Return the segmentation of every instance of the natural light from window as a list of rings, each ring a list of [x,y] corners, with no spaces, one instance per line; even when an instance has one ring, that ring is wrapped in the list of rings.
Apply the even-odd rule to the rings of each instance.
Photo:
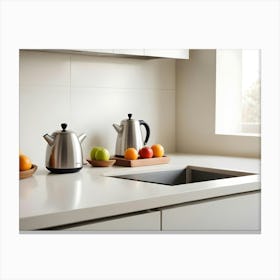
[[[260,105],[261,83],[261,67],[260,63],[261,59],[261,54],[260,50],[217,50],[216,53],[216,134],[242,135],[255,136],[260,136]]]

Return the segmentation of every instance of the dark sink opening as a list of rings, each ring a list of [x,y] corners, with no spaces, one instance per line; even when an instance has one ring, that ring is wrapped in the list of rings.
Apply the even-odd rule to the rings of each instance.
[[[135,174],[129,174],[125,175],[113,176],[112,177],[131,180],[145,182],[154,183],[172,186],[177,185],[198,182],[214,180],[221,179],[230,178],[240,176],[251,175],[248,173],[243,173],[239,172],[229,171],[228,172],[214,169],[207,168],[207,170],[203,170],[203,168],[187,167],[188,168],[174,170],[160,171],[151,172]]]

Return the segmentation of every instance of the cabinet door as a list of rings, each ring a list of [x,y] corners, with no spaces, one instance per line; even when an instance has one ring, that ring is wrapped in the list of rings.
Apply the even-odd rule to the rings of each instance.
[[[235,195],[220,198],[212,199],[186,204],[182,206],[162,210],[162,230],[166,230],[171,231],[175,230],[206,231],[260,231],[260,192],[254,192],[245,194]]]
[[[82,49],[84,50],[80,50],[86,52],[90,53],[94,52],[92,53],[107,53],[111,54],[115,53],[115,50],[113,49]]]
[[[108,53],[115,54],[128,55],[143,56],[147,56],[167,58],[184,59],[188,59],[189,57],[189,50],[185,49],[93,49],[91,50],[83,50],[86,52],[91,52],[89,51],[100,53]]]
[[[189,59],[189,51],[186,49],[145,49],[145,55],[148,56],[162,57],[180,59]]]
[[[64,230],[87,231],[145,231],[155,231],[160,230],[160,211],[151,212],[142,214],[138,214],[119,218],[115,218],[104,220],[97,222],[82,223],[82,224],[75,226],[64,228]]]
[[[115,53],[118,54],[131,55],[135,55],[144,56],[144,49],[115,49]]]

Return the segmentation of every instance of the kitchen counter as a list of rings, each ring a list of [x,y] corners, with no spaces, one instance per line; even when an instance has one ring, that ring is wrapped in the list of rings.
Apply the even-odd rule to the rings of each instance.
[[[177,204],[233,194],[260,190],[260,175],[254,175],[224,179],[171,186],[115,178],[109,176],[160,170],[183,168],[189,165],[256,173],[260,173],[260,160],[256,159],[229,157],[202,155],[170,154],[170,164],[129,168],[116,166],[105,168],[86,166],[78,173],[62,174],[51,174],[44,168],[39,168],[32,177],[20,180],[19,185],[19,208],[20,230],[30,230],[41,229],[64,225],[140,211],[158,208]]]

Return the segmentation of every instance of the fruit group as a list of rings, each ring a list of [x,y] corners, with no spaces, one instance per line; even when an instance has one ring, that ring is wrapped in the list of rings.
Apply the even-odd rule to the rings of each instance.
[[[20,171],[24,171],[28,170],[32,168],[32,164],[31,160],[25,155],[21,154],[19,156],[19,167]]]
[[[160,144],[154,144],[154,146],[153,144],[151,148],[153,151],[153,156],[156,157],[162,157],[164,154],[164,149],[162,145]]]
[[[144,147],[139,150],[139,154],[141,158],[152,158],[153,156],[153,150],[149,147],[145,146],[147,147]]]
[[[138,153],[136,149],[134,148],[130,148],[126,149],[124,154],[124,158],[128,160],[136,160],[138,157]]]
[[[96,153],[95,151],[95,160],[101,161],[99,160],[106,161],[110,159],[110,155],[109,151],[105,148],[102,147],[102,148],[97,149]]]
[[[90,153],[91,160],[96,160],[95,153],[96,155],[97,150],[104,148],[100,146],[96,146],[94,147],[93,147]]]

